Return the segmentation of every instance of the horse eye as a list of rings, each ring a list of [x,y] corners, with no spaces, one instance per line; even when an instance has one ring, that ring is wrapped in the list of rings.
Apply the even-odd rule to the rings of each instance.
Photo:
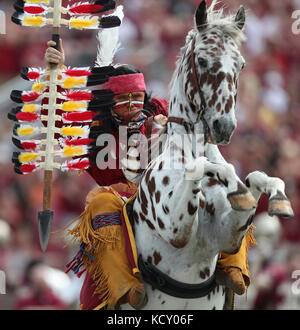
[[[207,67],[208,63],[206,59],[199,57],[201,58],[198,58],[199,65],[203,67]]]
[[[245,65],[245,63],[242,63],[241,67],[241,71],[244,69]]]

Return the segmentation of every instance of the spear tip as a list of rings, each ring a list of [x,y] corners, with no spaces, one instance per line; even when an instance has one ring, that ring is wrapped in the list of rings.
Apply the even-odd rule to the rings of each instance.
[[[40,211],[38,214],[38,225],[39,235],[40,245],[43,252],[45,252],[47,248],[48,243],[50,236],[53,219],[54,212],[50,210],[43,210],[45,211]]]

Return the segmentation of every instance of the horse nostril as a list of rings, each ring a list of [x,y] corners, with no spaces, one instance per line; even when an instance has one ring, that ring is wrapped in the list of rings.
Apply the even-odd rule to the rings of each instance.
[[[215,120],[213,123],[213,128],[216,134],[219,135],[221,134],[221,129],[220,125],[219,120]]]

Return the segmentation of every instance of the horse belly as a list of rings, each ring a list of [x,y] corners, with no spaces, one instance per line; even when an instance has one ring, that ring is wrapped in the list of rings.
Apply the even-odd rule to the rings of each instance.
[[[144,309],[147,310],[211,310],[215,309],[218,310],[222,310],[225,302],[225,291],[224,287],[217,285],[216,287],[209,295],[202,298],[192,299],[183,299],[170,296],[156,290],[153,291],[151,287],[147,286],[148,298],[148,302]]]

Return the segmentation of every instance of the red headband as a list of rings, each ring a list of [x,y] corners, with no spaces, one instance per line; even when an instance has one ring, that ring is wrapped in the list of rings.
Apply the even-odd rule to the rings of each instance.
[[[146,87],[143,74],[141,73],[136,73],[138,74],[118,75],[120,76],[111,77],[107,83],[105,83],[104,88],[112,90],[115,94],[121,94],[133,92],[146,91]]]

